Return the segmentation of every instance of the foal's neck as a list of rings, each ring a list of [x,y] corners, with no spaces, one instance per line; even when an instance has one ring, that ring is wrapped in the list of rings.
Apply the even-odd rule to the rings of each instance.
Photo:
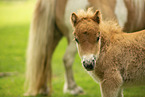
[[[116,22],[112,21],[104,21],[106,22],[102,22],[100,25],[101,39],[101,49],[104,48],[106,48],[107,45],[108,47],[111,42],[111,40],[114,36],[114,35],[123,33],[122,29],[121,28]]]
[[[101,50],[102,48],[106,48],[106,45],[107,47],[110,43],[110,40],[111,36],[109,36],[105,33],[107,32],[102,31],[101,34]]]

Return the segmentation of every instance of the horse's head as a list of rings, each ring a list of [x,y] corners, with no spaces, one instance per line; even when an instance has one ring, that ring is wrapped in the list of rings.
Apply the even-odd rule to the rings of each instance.
[[[77,16],[75,13],[72,13],[71,20],[73,25],[75,29],[74,30],[74,36],[76,43],[79,55],[80,55],[82,62],[83,66],[87,69],[86,70],[90,71],[94,70],[94,68],[96,64],[96,60],[98,59],[100,50],[101,42],[100,32],[99,25],[101,21],[101,15],[100,11],[97,11],[94,13],[86,11],[88,12],[81,11],[83,12],[80,16],[80,14],[79,12]]]

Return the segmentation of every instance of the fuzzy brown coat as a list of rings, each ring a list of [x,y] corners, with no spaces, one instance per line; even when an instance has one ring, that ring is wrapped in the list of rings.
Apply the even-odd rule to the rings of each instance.
[[[97,10],[94,14],[90,9],[86,12],[80,9],[77,16],[74,12],[71,18],[72,19],[72,23],[75,29],[74,30],[74,36],[76,41],[77,39],[77,45],[79,54],[82,60],[84,57],[88,58],[87,61],[89,60],[90,62],[90,55],[97,56],[96,59],[96,64],[93,70],[88,72],[97,82],[98,80],[101,88],[102,96],[103,97],[123,97],[123,96],[122,92],[124,87],[126,87],[136,85],[145,85],[145,30],[133,33],[126,33],[122,32],[122,29],[113,21],[102,21],[101,17],[101,13]],[[100,40],[101,41],[96,41],[96,36],[97,38],[99,34]],[[89,64],[87,65],[93,65],[91,64],[93,63]]]

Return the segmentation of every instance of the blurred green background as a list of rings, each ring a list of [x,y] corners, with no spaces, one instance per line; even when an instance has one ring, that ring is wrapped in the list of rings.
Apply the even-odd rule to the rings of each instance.
[[[0,97],[22,97],[24,92],[25,69],[26,51],[28,40],[29,31],[31,19],[33,14],[34,7],[36,2],[35,0],[27,1],[29,0],[21,0],[17,1],[13,0],[12,1],[8,0],[2,0],[4,1],[0,1],[0,74],[4,73],[10,76],[0,76]],[[65,54],[65,49],[67,45],[66,39],[64,37],[59,44],[53,56],[52,64],[53,70],[53,92],[52,97],[74,97],[74,96],[67,94],[63,94],[64,77],[64,73],[65,73],[63,64],[62,59],[64,52]],[[92,78],[88,75],[82,67],[80,63],[80,59],[78,55],[76,55],[76,58],[73,67],[74,74],[77,84],[83,88],[86,94],[77,96],[78,97],[99,97],[101,96],[100,92],[99,85],[94,82]],[[145,97],[145,87],[141,86],[139,87],[135,87],[124,89],[124,96],[127,97]]]

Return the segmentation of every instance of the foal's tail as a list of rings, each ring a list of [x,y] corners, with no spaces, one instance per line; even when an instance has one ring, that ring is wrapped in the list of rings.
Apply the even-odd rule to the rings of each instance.
[[[32,21],[30,30],[28,47],[27,51],[26,76],[26,81],[25,83],[26,87],[28,90],[26,93],[26,95],[35,95],[39,93],[42,89],[43,86],[43,89],[48,88],[46,87],[47,83],[48,80],[50,88],[51,86],[51,67],[48,61],[49,60],[50,62],[50,59],[48,57],[47,51],[50,43],[51,45],[54,32],[53,34],[54,26],[54,17],[55,1],[57,0],[38,0],[36,6],[34,13],[34,16]]]

